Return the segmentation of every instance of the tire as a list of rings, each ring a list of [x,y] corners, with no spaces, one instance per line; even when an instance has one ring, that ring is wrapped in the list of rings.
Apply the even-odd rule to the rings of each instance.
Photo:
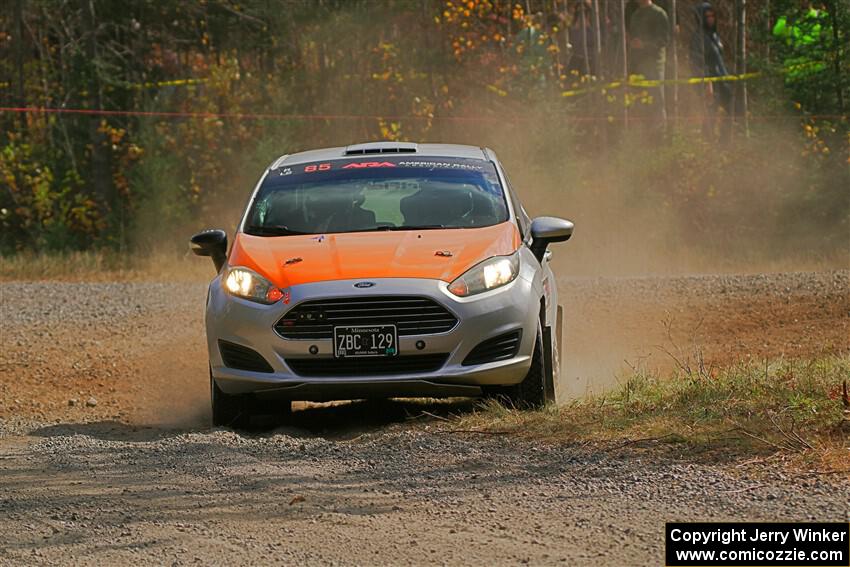
[[[268,399],[257,398],[252,396],[245,400],[246,406],[250,411],[245,412],[250,416],[262,416],[266,419],[265,423],[274,426],[278,426],[289,425],[292,420],[292,402],[288,400]]]
[[[211,411],[211,422],[214,427],[242,427],[250,421],[250,415],[246,410],[246,405],[242,397],[226,394],[218,387],[210,371]]]
[[[287,400],[259,399],[252,395],[228,395],[219,388],[210,374],[210,379],[212,426],[217,427],[230,427],[236,429],[247,429],[257,425],[252,423],[255,416],[265,416],[265,424],[282,425],[288,425],[292,418],[292,402]],[[270,422],[269,417],[273,418]]]
[[[555,401],[554,382],[552,372],[552,341],[543,339],[550,337],[551,333],[545,333],[538,321],[537,334],[533,352],[531,365],[524,379],[519,383],[511,386],[490,388],[486,392],[489,396],[494,397],[517,409],[539,409]]]
[[[557,305],[556,318],[552,339],[552,375],[554,384],[555,398],[555,403],[560,405],[566,401],[567,397],[566,387],[562,373],[562,365],[563,309],[562,305]]]

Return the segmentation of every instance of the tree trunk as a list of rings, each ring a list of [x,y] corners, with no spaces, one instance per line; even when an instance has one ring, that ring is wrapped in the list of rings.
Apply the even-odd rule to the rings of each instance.
[[[746,0],[736,0],[735,4],[736,12],[736,73],[742,75],[747,72],[746,25]],[[733,106],[741,118],[744,128],[745,136],[749,137],[748,118],[748,108],[747,83],[744,79],[737,83],[735,106]]]
[[[772,34],[771,15],[771,0],[765,0],[765,6],[764,10],[765,16],[765,27],[766,37],[770,38]],[[770,64],[771,54],[770,46],[771,48],[771,42],[766,40],[765,45],[765,60],[768,66],[768,68]]]
[[[623,115],[624,129],[628,129],[628,107],[626,103],[626,98],[628,94],[628,59],[627,34],[625,16],[625,10],[626,0],[620,0],[620,34],[622,62],[623,91]]]
[[[109,157],[106,144],[106,138],[100,127],[102,118],[98,116],[91,116],[89,124],[89,136],[91,147],[91,158],[92,186],[94,194],[106,212],[110,211],[114,205],[111,185]],[[89,93],[89,104],[91,109],[103,109],[103,99],[102,87],[97,66],[98,55],[97,36],[97,19],[94,0],[90,0],[84,3],[85,19],[87,24],[86,51],[89,69],[89,82],[87,86]]]
[[[24,56],[23,33],[23,0],[16,0],[14,8],[14,27],[15,49],[15,62],[16,74],[15,81],[16,85],[14,106],[23,107],[26,105],[24,85]]]
[[[580,23],[582,32],[582,53],[584,57],[584,69],[585,75],[590,76],[592,72],[590,60],[590,55],[588,47],[588,40],[587,36],[588,32],[588,15],[583,3],[580,9],[581,21]]]
[[[678,26],[677,15],[677,0],[670,0],[670,31],[671,65],[673,85],[672,86],[672,107],[673,127],[675,128],[678,111],[678,101],[679,97],[678,80],[679,75],[678,70],[678,35],[677,30]]]
[[[601,49],[601,30],[600,19],[599,0],[592,0],[593,16],[594,42],[594,66],[593,73],[597,78],[601,78],[602,74],[601,69],[602,54]]]
[[[838,11],[841,3],[830,0],[828,3],[834,46],[832,50],[837,99],[839,114],[843,115],[845,109],[844,92],[844,80],[846,77],[841,73],[842,65],[842,49],[843,47],[840,42],[839,29],[839,23],[844,19],[839,17]]]

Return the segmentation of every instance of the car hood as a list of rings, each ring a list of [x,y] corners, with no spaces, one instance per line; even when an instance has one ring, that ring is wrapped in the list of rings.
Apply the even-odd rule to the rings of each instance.
[[[364,232],[273,237],[263,237],[237,233],[228,261],[230,266],[245,266],[258,272],[279,287],[333,280],[381,278],[427,278],[450,282],[477,263],[492,256],[512,254],[522,242],[514,223],[506,222],[489,227],[462,229],[434,229],[428,230]]]

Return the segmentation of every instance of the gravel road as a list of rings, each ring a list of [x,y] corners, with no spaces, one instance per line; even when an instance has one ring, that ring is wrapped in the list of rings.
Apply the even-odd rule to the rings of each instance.
[[[541,444],[508,436],[458,432],[438,416],[469,411],[473,402],[364,402],[302,408],[289,427],[249,433],[207,428],[206,360],[201,326],[204,284],[92,283],[0,283],[0,564],[416,564],[662,564],[664,522],[678,520],[850,520],[850,483],[825,474],[790,474],[775,462],[706,462],[658,448],[655,443]],[[671,364],[663,351],[700,349],[708,358],[721,362],[770,356],[809,356],[850,350],[850,271],[816,273],[562,281],[560,285],[569,320],[566,344],[566,377],[576,392],[608,386],[624,361],[660,367]]]

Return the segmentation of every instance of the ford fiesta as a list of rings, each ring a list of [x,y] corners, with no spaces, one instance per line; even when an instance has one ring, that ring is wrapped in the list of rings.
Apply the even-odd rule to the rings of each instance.
[[[212,229],[195,235],[190,241],[194,253],[212,258],[218,273],[209,286],[206,309],[213,424],[232,425],[262,409],[290,412],[292,400],[320,401],[386,397],[495,395],[518,407],[538,407],[554,399],[560,346],[560,316],[555,279],[549,265],[548,244],[570,239],[573,223],[552,217],[529,219],[493,151],[472,146],[381,142],[303,152],[278,158],[264,173],[251,196],[228,253],[226,232]]]

